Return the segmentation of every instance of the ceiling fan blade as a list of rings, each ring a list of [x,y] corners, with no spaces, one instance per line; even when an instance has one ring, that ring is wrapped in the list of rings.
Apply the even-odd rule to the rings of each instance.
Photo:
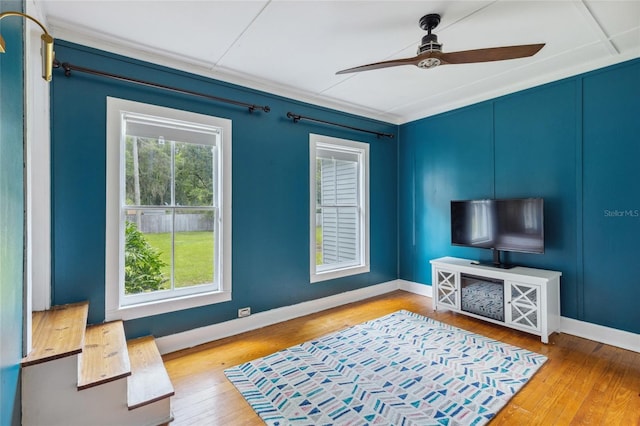
[[[416,65],[422,57],[417,55],[416,57],[397,59],[379,62],[364,65],[346,69],[336,72],[336,74],[343,74],[364,71],[377,69],[397,66],[406,65]]]
[[[542,43],[540,44],[521,45],[461,51],[448,53],[443,53],[439,51],[428,51],[420,54],[414,57],[384,61],[368,64],[347,69],[336,72],[336,74],[343,74],[406,65],[414,65],[420,68],[426,69],[435,67],[439,65],[474,63],[497,61],[529,57],[535,54],[546,45]]]
[[[440,58],[443,63],[456,64],[487,62],[514,59],[533,56],[535,54],[545,46],[545,43],[538,44],[522,45],[490,48],[462,51],[447,53],[442,53]]]

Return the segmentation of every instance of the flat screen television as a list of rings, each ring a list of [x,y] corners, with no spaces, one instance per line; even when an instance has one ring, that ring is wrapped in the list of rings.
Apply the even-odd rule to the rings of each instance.
[[[510,267],[500,262],[500,252],[504,251],[528,253],[544,253],[544,202],[542,198],[520,198],[518,199],[499,199],[455,200],[451,201],[451,245],[490,249],[493,249],[493,266]]]

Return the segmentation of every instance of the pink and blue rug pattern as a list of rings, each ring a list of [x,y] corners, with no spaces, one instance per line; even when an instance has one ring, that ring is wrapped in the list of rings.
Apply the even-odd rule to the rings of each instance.
[[[482,425],[490,421],[530,379],[546,360],[545,356],[497,341],[406,311],[397,312],[278,352],[226,370],[225,374],[266,424],[275,426],[298,425]]]

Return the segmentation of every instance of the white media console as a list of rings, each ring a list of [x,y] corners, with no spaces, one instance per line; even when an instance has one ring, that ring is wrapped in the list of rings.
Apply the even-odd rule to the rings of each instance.
[[[541,336],[542,343],[548,343],[550,334],[560,329],[560,280],[561,272],[521,267],[505,269],[477,264],[471,260],[449,257],[431,260],[434,309],[446,309]]]

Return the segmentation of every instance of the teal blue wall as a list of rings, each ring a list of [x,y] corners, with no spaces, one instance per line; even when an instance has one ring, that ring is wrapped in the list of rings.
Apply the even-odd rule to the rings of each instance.
[[[522,197],[544,197],[546,249],[543,255],[508,253],[507,262],[562,271],[561,302],[563,316],[633,332],[640,333],[640,312],[637,308],[640,292],[636,263],[640,253],[640,169],[637,162],[640,157],[640,60],[632,61],[409,123],[400,127],[399,164],[399,278],[427,284],[431,283],[430,259],[448,255],[489,261],[491,255],[489,250],[454,247],[450,245],[449,203],[451,199]]]
[[[54,304],[90,300],[90,323],[104,321],[105,185],[105,145],[106,97],[111,96],[228,118],[233,121],[233,218],[233,301],[127,322],[125,326],[129,337],[150,333],[161,336],[236,318],[238,308],[250,306],[254,313],[328,296],[396,279],[397,273],[397,139],[379,139],[372,135],[302,121],[296,124],[285,118],[287,111],[377,131],[396,133],[397,126],[363,118],[224,83],[64,42],[56,42],[56,55],[61,61],[164,84],[271,107],[271,113],[256,112],[251,115],[246,109],[74,72],[68,79],[60,70],[55,72],[52,87],[52,291]],[[308,136],[310,132],[370,143],[371,273],[314,284],[309,284],[309,159]]]
[[[628,65],[592,74],[584,78],[583,85],[583,197],[582,213],[583,223],[584,268],[583,293],[583,318],[588,321],[636,332],[640,332],[640,310],[637,305],[640,298],[640,279],[638,263],[640,254],[640,61],[636,60]]]
[[[16,17],[7,17],[0,24],[0,30],[6,43],[6,53],[0,54],[0,304],[0,425],[19,424],[21,415],[19,378],[23,339],[23,243],[24,229],[23,210],[24,206],[23,175],[23,122],[24,106],[23,64],[24,50],[22,33],[23,29],[23,20]],[[12,10],[22,11],[22,3],[18,1],[13,2],[3,1],[0,5],[0,12]]]

